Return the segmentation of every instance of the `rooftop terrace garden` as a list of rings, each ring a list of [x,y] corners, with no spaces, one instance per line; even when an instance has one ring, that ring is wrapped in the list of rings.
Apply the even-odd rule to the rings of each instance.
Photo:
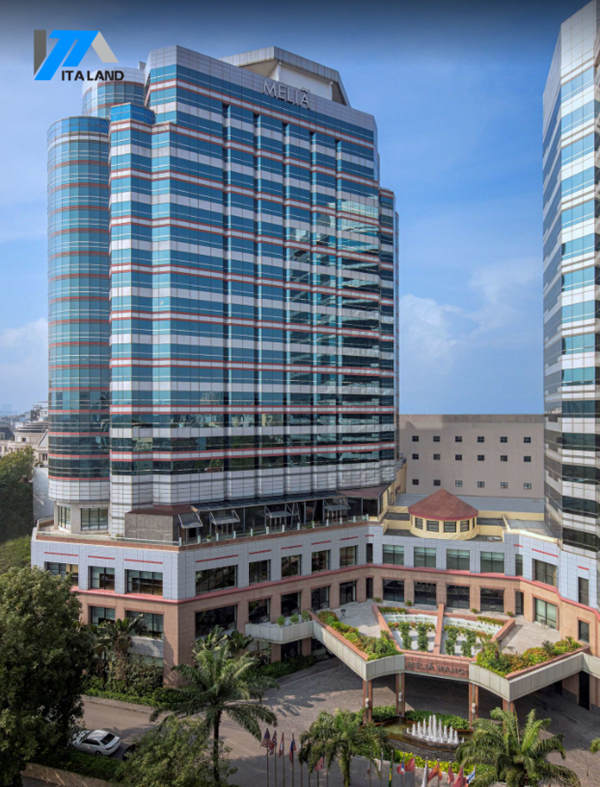
[[[497,642],[489,642],[477,655],[475,664],[502,676],[550,661],[555,658],[578,650],[582,645],[571,637],[567,637],[554,643],[548,641],[544,642],[542,646],[529,648],[519,654],[514,654],[502,652]]]
[[[397,655],[398,652],[390,635],[386,632],[382,632],[379,638],[368,636],[363,634],[356,628],[343,623],[338,619],[337,615],[333,612],[326,610],[318,613],[318,618],[321,623],[330,627],[367,656],[368,661]]]

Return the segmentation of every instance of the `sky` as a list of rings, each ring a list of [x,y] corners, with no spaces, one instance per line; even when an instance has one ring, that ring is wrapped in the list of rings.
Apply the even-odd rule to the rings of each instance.
[[[308,0],[292,5],[260,0],[212,2],[158,2],[46,3],[32,0],[23,11],[18,2],[6,13],[0,34],[1,98],[0,160],[0,412],[8,404],[19,411],[47,397],[46,133],[52,121],[81,113],[81,83],[36,82],[33,77],[33,29],[100,29],[120,64],[136,66],[154,48],[178,44],[217,58],[275,45],[339,70],[352,106],[377,117],[382,186],[395,190],[399,220],[400,408],[403,413],[530,413],[542,411],[542,255],[541,146],[542,94],[561,22],[581,8],[580,1],[440,2]],[[92,70],[102,65],[92,49],[81,65]]]

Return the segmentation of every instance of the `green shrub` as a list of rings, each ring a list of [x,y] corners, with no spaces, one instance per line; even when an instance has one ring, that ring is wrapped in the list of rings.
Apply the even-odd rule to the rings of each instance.
[[[59,769],[85,776],[111,781],[115,779],[120,762],[112,758],[88,754],[71,749],[48,753],[35,758],[37,764]]]
[[[454,656],[455,654],[455,647],[456,643],[455,640],[446,639],[445,646],[445,651],[446,655],[449,655]]]
[[[374,597],[373,600],[374,602],[378,603],[378,604],[382,602],[382,599],[379,597]]]
[[[293,614],[290,618],[290,622],[293,624],[295,624],[299,623],[300,619],[298,615],[297,614]]]
[[[463,657],[468,658],[472,658],[472,645],[468,639],[461,642],[461,652]]]
[[[303,612],[302,610],[302,620],[305,622],[309,621],[312,619],[308,610],[304,610]]]
[[[479,615],[477,618],[478,621],[482,622],[496,626],[500,628],[503,624],[502,622],[496,619],[491,617],[483,616]],[[510,612],[506,614],[511,614]]]
[[[507,611],[506,614],[511,617],[515,617],[515,613],[511,611]]]
[[[471,608],[471,613],[476,614],[480,613],[479,612],[479,610],[475,608]]]
[[[285,617],[282,615],[277,618],[276,623],[281,627],[283,627],[285,624]]]
[[[405,604],[407,607],[411,607],[413,604],[414,603],[410,600],[405,600]]]
[[[262,665],[258,668],[260,674],[278,679],[293,673],[313,666],[316,662],[316,658],[312,656],[297,655],[283,661],[273,662],[268,664]]]
[[[331,626],[338,621],[337,615],[333,612],[328,610],[324,610],[319,612],[317,616],[320,622],[321,622],[325,625]]]
[[[417,627],[418,634],[417,635],[417,647],[419,651],[428,652],[427,624],[423,623],[419,623]]]
[[[496,644],[495,648],[493,643],[481,650],[477,655],[476,663],[480,666],[502,676],[543,663],[558,656],[575,651],[582,645],[571,637],[566,637],[557,642],[544,647],[529,648],[520,654],[514,654],[502,653]]]
[[[468,720],[462,717],[454,715],[435,712],[436,717],[444,725],[451,726],[456,729],[469,729],[469,724]],[[407,720],[413,721],[415,722],[428,720],[430,716],[434,715],[434,711],[420,710],[407,711],[406,716]]]

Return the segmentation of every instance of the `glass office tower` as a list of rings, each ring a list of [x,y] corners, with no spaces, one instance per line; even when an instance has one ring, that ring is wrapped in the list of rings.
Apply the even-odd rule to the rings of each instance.
[[[547,522],[562,540],[566,552],[595,555],[600,545],[598,524],[599,494],[598,381],[596,364],[598,343],[598,237],[596,223],[598,212],[597,137],[596,128],[599,111],[594,62],[597,56],[598,2],[592,2],[566,21],[561,28],[544,95],[543,177],[544,201],[544,376],[546,422],[545,457]]]
[[[395,218],[393,194],[380,187],[376,129],[373,117],[350,107],[339,73],[273,47],[219,61],[177,46],[152,52],[143,71],[131,70],[127,85],[92,86],[84,98],[85,112],[100,116],[62,121],[77,126],[93,123],[99,147],[86,184],[85,203],[76,191],[73,211],[62,218],[60,241],[70,246],[58,301],[51,291],[53,332],[68,310],[67,337],[52,340],[52,349],[60,355],[52,381],[51,468],[57,520],[92,519],[115,535],[123,535],[126,512],[192,504],[201,515],[255,521],[257,504],[270,520],[335,518],[352,510],[352,491],[390,486],[399,465],[395,418],[397,400],[395,338]],[[70,158],[72,148],[87,156],[81,139],[65,140]],[[110,373],[110,426],[106,421]]]

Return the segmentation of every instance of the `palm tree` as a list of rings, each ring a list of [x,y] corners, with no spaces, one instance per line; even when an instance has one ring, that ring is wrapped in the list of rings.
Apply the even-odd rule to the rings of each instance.
[[[498,782],[504,783],[509,787],[540,787],[552,784],[561,787],[580,787],[580,781],[575,772],[564,766],[548,762],[546,756],[552,752],[558,752],[565,759],[562,734],[541,738],[540,733],[550,725],[551,719],[537,719],[535,710],[529,711],[524,728],[519,729],[517,713],[497,708],[491,711],[492,720],[482,719],[475,720],[473,737],[457,749],[457,761],[463,765],[477,767],[476,775],[470,787],[490,787]]]
[[[102,633],[103,638],[107,645],[107,650],[113,654],[115,661],[115,674],[117,678],[127,684],[127,672],[128,652],[132,644],[133,637],[142,636],[148,631],[141,615],[113,621],[105,620],[98,628]]]
[[[309,769],[313,770],[322,757],[330,769],[332,761],[337,760],[343,777],[344,787],[349,787],[351,783],[351,766],[353,757],[359,755],[365,757],[373,764],[382,747],[386,743],[384,731],[372,724],[362,725],[360,719],[350,711],[337,709],[335,715],[323,711],[309,729],[301,735],[300,759],[308,764]]]
[[[260,721],[276,727],[277,718],[274,712],[262,704],[262,697],[266,690],[278,687],[277,681],[258,672],[259,661],[248,653],[234,658],[228,645],[220,645],[213,648],[198,648],[193,652],[194,665],[178,665],[174,669],[183,680],[184,685],[174,690],[167,702],[154,712],[152,720],[166,709],[179,717],[203,714],[206,727],[213,732],[213,772],[215,783],[219,785],[219,738],[221,721],[224,714],[260,741],[261,737]]]
[[[243,634],[236,629],[234,629],[228,636],[230,649],[233,656],[236,656],[246,650],[255,639],[251,636]]]
[[[97,672],[102,681],[103,687],[107,680],[108,662],[107,653],[111,650],[112,644],[112,640],[110,636],[107,627],[102,624],[89,624],[88,628],[91,633],[93,640],[93,645],[94,661]]]

